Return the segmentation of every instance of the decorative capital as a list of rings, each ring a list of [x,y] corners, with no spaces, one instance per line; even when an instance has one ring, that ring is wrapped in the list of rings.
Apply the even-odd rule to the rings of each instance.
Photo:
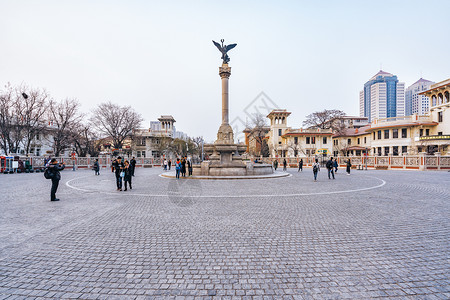
[[[219,68],[219,74],[221,78],[229,78],[231,74],[231,67],[228,66],[228,64],[224,64],[220,67]]]

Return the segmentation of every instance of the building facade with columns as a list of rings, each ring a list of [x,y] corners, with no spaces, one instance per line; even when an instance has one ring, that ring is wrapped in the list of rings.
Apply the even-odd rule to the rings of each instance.
[[[330,154],[332,150],[332,131],[328,129],[294,129],[287,126],[287,119],[291,113],[284,109],[277,109],[271,111],[267,117],[270,119],[270,129],[266,136],[270,154],[273,157],[305,157],[317,154]]]
[[[427,96],[430,100],[431,105],[429,113],[431,119],[438,124],[430,130],[430,135],[423,135],[419,137],[419,141],[425,149],[438,152],[442,154],[450,155],[450,82],[450,78],[432,85],[430,87],[427,91],[422,92],[421,94]]]
[[[176,122],[172,115],[163,115],[156,121],[150,121],[150,129],[139,129],[134,132],[133,140],[131,143],[131,147],[133,155],[137,157],[158,158],[163,156],[165,150],[164,143],[167,139],[171,140],[175,138],[176,134],[176,130],[174,124]]]

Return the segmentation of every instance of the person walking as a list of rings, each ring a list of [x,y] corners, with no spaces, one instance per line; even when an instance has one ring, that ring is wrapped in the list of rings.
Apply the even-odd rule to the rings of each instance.
[[[167,171],[167,167],[168,163],[166,159],[164,157],[163,166],[164,171]]]
[[[99,170],[100,168],[99,163],[97,158],[94,163],[94,167],[95,175],[100,175]]]
[[[299,162],[299,167],[298,172],[302,171],[303,169],[303,161],[301,158]]]
[[[326,167],[328,171],[328,178],[331,179],[330,173],[331,174],[333,179],[335,179],[334,172],[333,161],[333,157],[331,157],[326,163]]]
[[[131,186],[132,180],[132,169],[133,171],[131,164],[127,161],[125,161],[123,170],[124,174],[123,181],[124,179],[124,191],[127,191],[127,182],[131,191],[132,188],[132,184]]]
[[[177,158],[175,166],[176,170],[176,178],[179,179],[180,177],[181,166],[181,162],[179,158]]]
[[[181,161],[181,173],[182,177],[185,177],[186,175],[186,160],[184,156]]]
[[[122,191],[122,180],[124,173],[122,173],[124,169],[124,165],[120,156],[113,162],[112,168],[112,172],[114,172],[116,177],[117,192],[118,191]]]
[[[131,172],[131,176],[133,176],[134,178],[136,163],[135,157],[131,157],[133,158],[130,161]]]
[[[278,165],[278,160],[274,160],[273,165],[276,172]]]
[[[346,169],[347,175],[350,175],[351,165],[352,167],[351,163],[350,158],[347,160]]]
[[[314,181],[317,181],[317,177],[318,173],[320,170],[320,165],[317,158],[316,157],[315,161],[312,166],[313,169]]]
[[[172,163],[171,159],[169,159],[168,164],[168,169],[171,170],[171,167]]]
[[[51,181],[52,179],[51,196],[51,201],[58,201],[61,199],[56,198],[56,194],[61,176],[60,171],[64,169],[65,168],[65,164],[64,163],[60,164],[57,162],[56,158],[54,158],[50,160],[50,162],[48,168],[47,168],[50,175]]]
[[[188,176],[192,176],[193,170],[192,163],[190,159],[187,160],[188,170]]]
[[[283,161],[283,171],[287,171],[287,162],[285,158]]]
[[[335,170],[335,172],[338,172],[338,163],[336,158],[333,162],[333,166]]]

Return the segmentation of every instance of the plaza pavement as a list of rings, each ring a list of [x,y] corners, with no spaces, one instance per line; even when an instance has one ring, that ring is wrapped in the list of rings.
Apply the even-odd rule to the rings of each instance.
[[[43,174],[0,175],[0,299],[68,298],[75,299],[191,299],[196,298],[235,299],[450,299],[450,230],[449,226],[450,190],[450,172],[386,171],[354,171],[347,177],[343,169],[338,172],[335,180],[327,180],[325,169],[320,172],[318,182],[313,182],[311,169],[305,169],[303,173],[288,169],[292,176],[283,178],[259,180],[178,180],[159,177],[162,169],[137,169],[132,191],[116,192],[114,174],[104,169],[98,177],[90,171],[63,171],[58,194],[61,202],[49,202],[50,181],[44,179]]]

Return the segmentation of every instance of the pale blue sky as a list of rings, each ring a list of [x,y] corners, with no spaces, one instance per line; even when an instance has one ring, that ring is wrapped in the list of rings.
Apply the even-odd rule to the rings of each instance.
[[[23,82],[36,87],[44,87],[56,98],[75,97],[82,103],[84,112],[91,111],[97,104],[108,100],[123,105],[131,105],[141,112],[145,119],[144,127],[162,114],[172,114],[177,121],[176,128],[193,136],[203,135],[207,140],[213,140],[221,121],[221,87],[217,69],[221,63],[220,54],[211,41],[224,38],[227,43],[238,43],[237,47],[230,51],[232,74],[230,80],[230,101],[231,119],[243,115],[242,110],[263,90],[279,107],[288,109],[292,114],[288,122],[290,126],[300,127],[305,116],[314,111],[334,108],[343,110],[350,115],[359,114],[359,93],[364,83],[381,69],[394,74],[408,86],[422,77],[434,81],[441,81],[450,77],[450,41],[448,37],[450,26],[450,0],[408,1],[145,1],[44,1],[0,0],[0,84],[19,84]]]

